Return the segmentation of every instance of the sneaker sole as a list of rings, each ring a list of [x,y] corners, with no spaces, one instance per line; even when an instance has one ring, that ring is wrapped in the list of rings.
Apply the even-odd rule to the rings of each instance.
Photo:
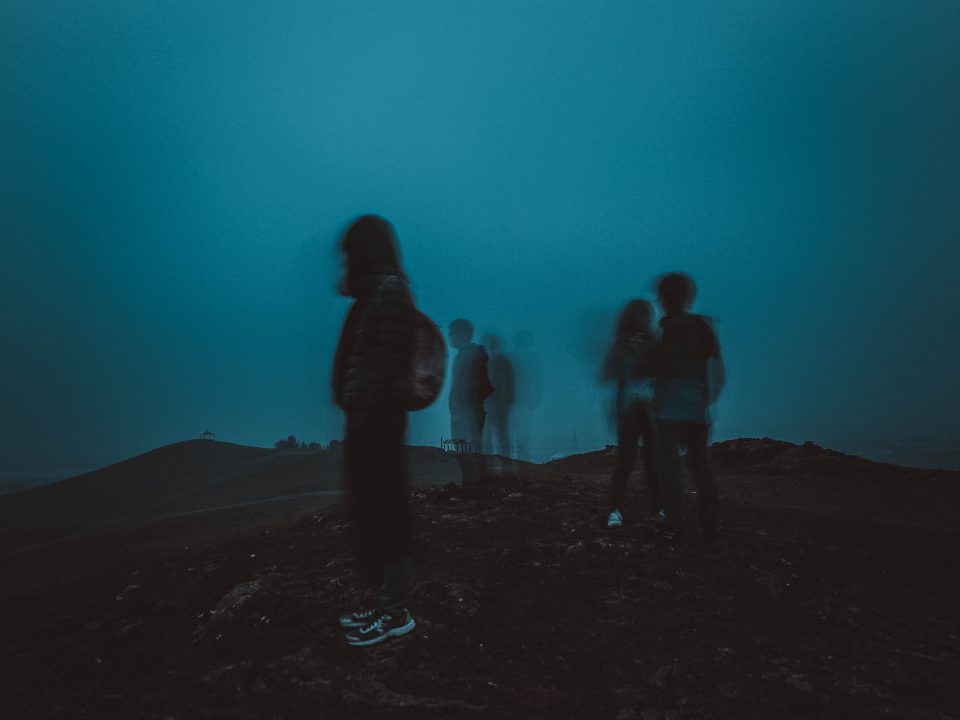
[[[363,640],[357,639],[347,636],[347,641],[350,646],[363,647],[380,643],[392,637],[397,637],[408,633],[413,630],[416,626],[415,620],[411,617],[408,622],[402,626],[393,629],[383,634],[369,640]]]

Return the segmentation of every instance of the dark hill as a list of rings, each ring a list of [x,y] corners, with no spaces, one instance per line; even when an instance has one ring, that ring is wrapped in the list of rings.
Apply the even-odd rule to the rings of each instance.
[[[517,477],[493,481],[484,498],[468,498],[456,487],[414,490],[413,505],[421,545],[411,606],[420,626],[413,634],[368,650],[346,647],[335,621],[340,611],[370,597],[352,572],[349,528],[342,508],[327,508],[287,525],[225,540],[122,559],[106,572],[0,600],[0,705],[8,718],[189,718],[584,718],[654,720],[673,718],[951,718],[960,712],[960,605],[960,531],[955,515],[960,502],[960,473],[912,470],[829,455],[830,463],[816,461],[826,450],[762,440],[716,446],[724,509],[721,539],[711,544],[662,537],[632,495],[622,530],[610,533],[601,525],[611,460],[603,452],[520,469]]]
[[[223,472],[242,467],[272,454],[271,450],[219,442],[192,440],[168,445],[101,469],[55,483],[0,498],[0,522],[4,528],[75,523],[79,525],[117,519],[130,513],[146,511],[153,505],[167,501],[221,476]]]
[[[0,573],[15,578],[0,587],[0,594],[66,573],[82,573],[113,561],[115,555],[146,547],[193,544],[199,540],[284,523],[337,501],[341,495],[340,454],[336,451],[282,451],[212,441],[194,440],[169,445],[105,468],[53,484],[0,497]],[[435,448],[408,448],[413,486],[458,481],[456,461]]]

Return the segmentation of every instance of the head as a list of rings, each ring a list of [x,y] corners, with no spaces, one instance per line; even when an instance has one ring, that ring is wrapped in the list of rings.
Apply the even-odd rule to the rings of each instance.
[[[474,331],[474,327],[470,321],[461,318],[453,321],[448,327],[449,338],[452,346],[459,349],[470,343],[473,337]]]
[[[656,285],[658,299],[666,315],[675,315],[686,311],[691,307],[696,294],[696,287],[692,278],[685,273],[673,272],[659,278]]]
[[[628,302],[621,311],[617,325],[616,335],[619,337],[630,334],[650,331],[653,314],[653,309],[650,302],[640,299],[635,299]]]
[[[402,275],[395,234],[392,225],[383,218],[373,215],[365,215],[352,222],[345,232],[341,241],[341,247],[346,266],[340,285],[340,293],[347,295],[357,296],[363,292],[364,280],[372,275],[395,274]]]

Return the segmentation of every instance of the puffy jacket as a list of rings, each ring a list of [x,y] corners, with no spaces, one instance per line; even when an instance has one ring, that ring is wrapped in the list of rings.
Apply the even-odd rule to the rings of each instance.
[[[655,334],[648,332],[640,332],[616,338],[608,353],[601,369],[601,381],[617,381],[617,412],[626,413],[637,399],[647,401],[652,397],[654,381],[658,365],[659,341]]]
[[[334,361],[332,385],[335,403],[348,413],[368,410],[384,406],[404,406],[409,398],[416,341],[416,318],[415,307],[405,278],[395,273],[371,274],[362,285],[344,323]]]

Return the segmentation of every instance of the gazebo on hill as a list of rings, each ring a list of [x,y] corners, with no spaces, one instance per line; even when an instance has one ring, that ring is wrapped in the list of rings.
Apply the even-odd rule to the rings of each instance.
[[[441,449],[447,452],[452,452],[460,454],[471,454],[473,451],[472,445],[468,440],[462,439],[445,439],[441,438]]]
[[[206,440],[211,440],[211,441],[215,440],[215,434],[209,431],[202,432],[199,439]]]

